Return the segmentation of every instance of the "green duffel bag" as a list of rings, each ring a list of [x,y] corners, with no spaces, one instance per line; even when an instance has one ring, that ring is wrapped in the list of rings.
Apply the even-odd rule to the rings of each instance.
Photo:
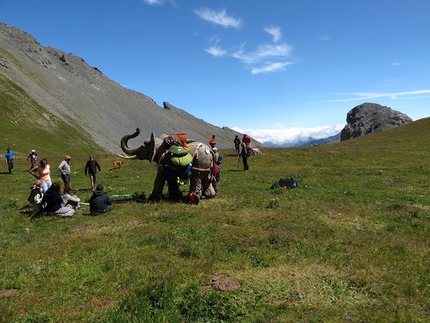
[[[189,150],[185,149],[184,147],[180,146],[179,146],[174,145],[169,148],[169,152],[170,152],[172,156],[176,157],[180,157],[185,156],[188,154],[189,154]]]
[[[192,162],[193,158],[193,156],[188,152],[190,151],[180,146],[170,146],[169,151],[170,155],[168,159],[168,163],[171,163],[170,167],[174,168],[181,168],[186,167]]]

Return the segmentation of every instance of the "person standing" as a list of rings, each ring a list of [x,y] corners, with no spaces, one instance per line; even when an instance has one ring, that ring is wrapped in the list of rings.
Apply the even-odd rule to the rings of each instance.
[[[101,168],[98,162],[94,159],[92,155],[90,155],[85,167],[85,175],[89,174],[92,189],[94,190],[96,181],[96,173],[98,167],[99,172],[101,172]]]
[[[26,160],[30,159],[31,165],[30,169],[35,167],[37,159],[37,154],[35,150],[31,150],[31,151]]]
[[[42,158],[39,165],[29,170],[30,174],[32,174],[36,179],[40,179],[42,182],[42,188],[44,194],[49,188],[52,184],[51,178],[50,175],[50,166],[46,158]],[[38,174],[37,176],[35,173],[36,171]]]
[[[210,138],[209,143],[212,149],[216,146],[216,142],[215,135],[214,135]]]
[[[61,174],[61,177],[65,186],[70,186],[70,175],[71,171],[70,164],[71,157],[70,155],[66,155],[65,158],[58,167]]]
[[[240,147],[241,141],[238,136],[239,135],[236,135],[233,142],[234,142],[235,147],[236,151],[236,156],[239,156],[240,152]]]
[[[222,162],[223,157],[218,152],[217,148],[215,147],[213,148],[214,160],[214,166],[213,171],[212,184],[216,194],[218,193],[218,182],[220,181],[221,171],[220,166],[219,166]]]
[[[12,171],[12,170],[14,166],[14,160],[15,156],[14,152],[9,149],[11,148],[7,148],[7,152],[5,154],[5,161],[8,166],[8,170],[11,175]]]
[[[242,148],[241,153],[244,169],[245,172],[249,170],[248,159],[250,156],[249,146],[244,142],[242,142]]]

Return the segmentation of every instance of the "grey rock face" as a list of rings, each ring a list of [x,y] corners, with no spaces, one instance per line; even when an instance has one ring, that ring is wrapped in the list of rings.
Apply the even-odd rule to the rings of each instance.
[[[347,117],[347,124],[341,132],[341,141],[359,137],[367,134],[380,132],[406,124],[413,121],[409,116],[398,111],[392,109],[388,107],[373,103],[364,103],[357,106],[348,112]]]

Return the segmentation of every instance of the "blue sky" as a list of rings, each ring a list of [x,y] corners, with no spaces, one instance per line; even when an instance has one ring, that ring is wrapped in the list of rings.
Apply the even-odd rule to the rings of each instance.
[[[0,0],[0,13],[1,21],[30,33],[44,46],[51,46],[84,59],[89,65],[99,68],[105,75],[127,88],[135,90],[151,97],[160,105],[165,101],[217,126],[227,126],[249,134],[262,141],[270,141],[280,144],[303,137],[323,138],[339,132],[345,124],[347,111],[366,101],[388,106],[406,114],[415,120],[430,116],[430,0],[293,0],[216,0],[73,0],[66,1]]]

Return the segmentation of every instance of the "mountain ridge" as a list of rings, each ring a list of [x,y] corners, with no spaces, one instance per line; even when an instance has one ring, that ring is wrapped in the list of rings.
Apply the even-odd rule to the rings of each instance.
[[[70,125],[77,124],[101,147],[112,153],[117,153],[121,152],[119,144],[121,138],[126,134],[134,132],[137,127],[141,127],[142,133],[132,144],[139,144],[149,137],[152,131],[158,137],[164,134],[186,133],[188,137],[203,142],[207,142],[211,136],[216,134],[218,148],[232,148],[234,135],[242,135],[227,127],[219,127],[197,118],[185,111],[166,102],[160,107],[149,96],[123,87],[103,74],[97,67],[91,67],[81,58],[70,53],[66,53],[52,47],[44,47],[31,35],[17,28],[0,23],[0,73],[26,91],[27,94],[51,114]],[[264,145],[254,140],[256,146]]]

